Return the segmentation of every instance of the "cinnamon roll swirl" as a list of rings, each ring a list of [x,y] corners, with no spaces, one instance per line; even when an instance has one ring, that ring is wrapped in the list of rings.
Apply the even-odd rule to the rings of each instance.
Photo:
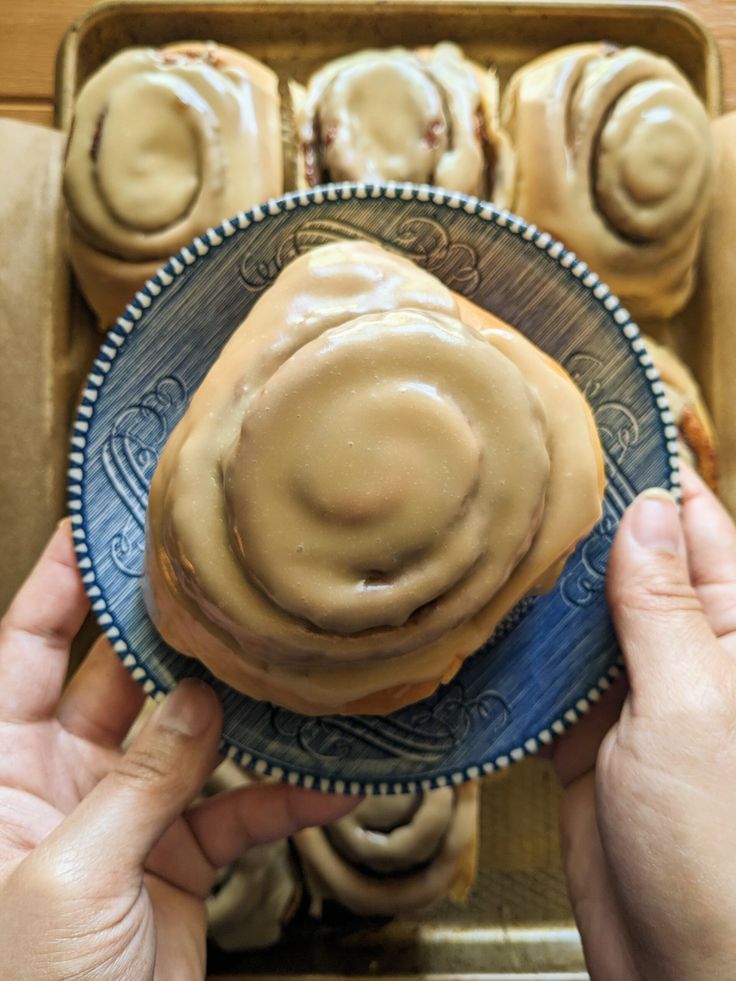
[[[443,43],[414,51],[401,48],[361,51],[329,62],[310,79],[306,90],[292,84],[299,146],[298,179],[300,186],[311,186],[332,181],[407,181],[434,184],[469,194],[491,197],[503,206],[511,159],[498,125],[498,84],[495,74],[467,60],[455,44]]]
[[[464,899],[475,877],[478,810],[478,787],[474,782],[457,787],[446,787],[414,795],[366,798],[350,815],[324,828],[310,828],[296,834],[294,842],[305,869],[307,884],[312,895],[312,912],[319,916],[324,900],[333,900],[360,915],[387,916],[422,910],[442,898]]]
[[[589,408],[568,376],[528,341],[409,262],[368,243],[351,241],[319,247],[295,260],[261,298],[220,355],[161,454],[148,503],[146,600],[153,622],[170,646],[202,660],[219,678],[244,693],[302,712],[387,712],[425,697],[455,674],[463,660],[483,643],[506,612],[529,591],[551,585],[565,558],[600,517],[603,485],[600,446]]]
[[[78,96],[65,164],[64,191],[70,217],[70,258],[83,292],[104,326],[110,324],[141,285],[174,253],[210,227],[248,207],[283,192],[280,106],[277,77],[270,69],[242,53],[216,44],[192,43],[156,48],[131,48],[118,53],[86,82]]]
[[[605,44],[580,44],[556,50],[532,62],[513,76],[503,97],[502,118],[516,155],[515,175],[509,205],[512,210],[562,240],[599,274],[637,318],[670,317],[685,306],[694,289],[694,270],[711,192],[713,159],[708,114],[685,77],[670,60],[635,47],[621,49]]]

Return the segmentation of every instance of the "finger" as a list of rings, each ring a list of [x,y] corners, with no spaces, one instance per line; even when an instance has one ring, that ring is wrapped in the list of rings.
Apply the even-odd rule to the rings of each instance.
[[[736,654],[736,527],[725,509],[712,492],[690,468],[682,465],[683,506],[682,519],[688,555],[691,580],[701,600],[707,618],[716,636],[729,640],[732,652]]]
[[[712,659],[723,655],[705,616],[702,605],[689,580],[683,532],[676,504],[666,492],[657,489],[640,495],[624,515],[616,536],[609,561],[607,591],[615,626],[626,662],[634,702],[656,705],[664,690],[682,692],[699,690],[711,675],[709,668]]]
[[[217,869],[212,865],[204,854],[187,820],[183,816],[170,825],[148,855],[145,865],[146,871],[155,875],[180,889],[204,900],[211,890],[217,880]]]
[[[209,686],[195,679],[187,679],[179,684],[157,710],[125,754],[121,755],[115,767],[104,777],[46,842],[50,848],[60,848],[83,870],[90,889],[96,885],[94,873],[101,855],[105,857],[102,872],[108,882],[116,876],[124,883],[142,875],[144,861],[155,844],[199,792],[217,760],[217,749],[222,723],[222,711],[217,697]]]
[[[68,665],[70,643],[84,621],[89,605],[80,577],[74,554],[70,522],[66,520],[60,524],[35,567],[11,604],[0,626],[0,719],[7,721],[34,721],[50,717],[56,708],[62,689]]]
[[[628,691],[628,682],[625,676],[621,675],[598,703],[572,728],[565,733],[552,747],[553,764],[562,785],[566,787],[594,768],[600,746],[607,733],[618,719]]]
[[[93,646],[64,693],[58,707],[57,717],[66,730],[72,734],[100,745],[119,746],[139,713],[146,699],[143,689],[133,679],[113,650],[106,638],[100,637]]]
[[[203,801],[188,812],[187,819],[205,855],[212,865],[218,868],[231,862],[252,846],[288,837],[302,828],[327,824],[347,814],[357,806],[360,798],[332,795],[282,784],[263,783],[240,788]]]
[[[590,976],[598,981],[635,981],[639,976],[631,955],[631,946],[624,920],[617,903],[609,869],[601,842],[596,817],[595,774],[590,772],[572,784],[564,795],[561,811],[561,849],[571,903],[582,940]]]

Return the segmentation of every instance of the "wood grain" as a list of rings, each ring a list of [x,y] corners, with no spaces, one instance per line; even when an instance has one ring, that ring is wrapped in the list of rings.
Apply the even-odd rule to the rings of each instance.
[[[721,51],[724,87],[724,111],[736,110],[736,0],[692,0],[686,5],[703,19],[718,40]]]
[[[0,117],[10,118],[45,126],[53,126],[53,103],[47,99],[34,100],[24,99],[8,99],[0,98]]]
[[[92,5],[88,0],[0,0],[0,99],[11,97],[22,98],[39,98],[51,101],[53,97],[56,53],[66,30],[77,17]]]

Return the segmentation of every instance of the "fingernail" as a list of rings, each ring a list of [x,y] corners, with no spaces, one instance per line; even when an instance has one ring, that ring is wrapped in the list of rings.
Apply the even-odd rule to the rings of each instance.
[[[644,491],[638,498],[633,508],[631,532],[638,544],[646,549],[672,555],[678,555],[681,551],[682,532],[677,504],[672,496],[665,489],[656,487]]]
[[[157,709],[152,721],[155,726],[175,731],[194,739],[204,734],[211,725],[213,720],[215,701],[212,697],[212,689],[202,681],[192,678],[182,680]]]

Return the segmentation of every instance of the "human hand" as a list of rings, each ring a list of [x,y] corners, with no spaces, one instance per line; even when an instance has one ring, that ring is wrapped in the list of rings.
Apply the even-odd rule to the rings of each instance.
[[[680,517],[672,501],[646,495],[634,502],[621,523],[611,555],[608,576],[608,596],[628,672],[628,685],[621,679],[600,705],[560,742],[553,758],[565,788],[561,819],[563,856],[570,893],[592,981],[732,981],[736,976],[736,582],[736,531],[729,516],[700,479],[687,469],[683,474],[684,501]]]
[[[214,882],[217,868],[230,862],[250,846],[289,835],[303,826],[333,821],[354,807],[355,799],[332,797],[283,785],[261,784],[232,791],[190,807],[216,762],[222,717],[216,694],[203,682],[183,681],[154,714],[123,755],[119,747],[146,698],[105,642],[98,642],[63,695],[70,642],[89,608],[74,560],[70,526],[63,523],[0,625],[0,959],[3,981],[24,979],[118,981],[186,981],[204,978],[206,921],[204,900]]]

